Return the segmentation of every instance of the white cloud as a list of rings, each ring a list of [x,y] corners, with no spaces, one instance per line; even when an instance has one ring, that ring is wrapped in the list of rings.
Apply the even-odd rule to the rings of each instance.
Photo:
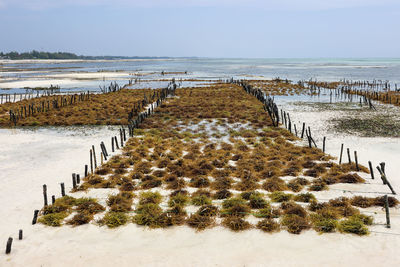
[[[71,6],[86,6],[139,7],[226,7],[255,7],[270,10],[282,9],[293,10],[319,10],[341,8],[348,8],[372,6],[386,6],[392,4],[397,4],[399,0],[114,0],[110,1],[106,0],[0,0],[0,7],[15,7],[33,9],[47,9]]]

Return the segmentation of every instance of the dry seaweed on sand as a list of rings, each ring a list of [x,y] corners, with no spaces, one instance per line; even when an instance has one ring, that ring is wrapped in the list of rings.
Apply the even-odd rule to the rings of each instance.
[[[240,198],[231,198],[223,201],[222,206],[223,206],[223,210],[221,212],[221,216],[225,217],[230,216],[243,217],[248,216],[251,210],[244,199]]]
[[[102,225],[106,225],[110,228],[114,228],[125,224],[128,222],[129,218],[127,214],[122,212],[118,212],[108,211],[104,216],[99,222]]]
[[[316,200],[316,198],[312,193],[306,192],[308,193],[303,193],[295,195],[294,194],[293,200],[297,202],[300,202],[309,203]]]
[[[201,177],[192,178],[190,182],[190,185],[191,187],[202,188],[208,187],[210,184],[210,182],[208,178],[207,177],[203,177],[199,176]]]
[[[232,194],[229,190],[223,189],[218,191],[213,195],[214,200],[215,199],[224,199],[228,198],[232,196]]]
[[[251,194],[249,198],[249,204],[252,209],[261,209],[266,207],[269,206],[268,200],[267,202],[263,197],[262,194]]]
[[[304,186],[299,183],[294,179],[290,181],[287,184],[287,188],[294,192],[300,192],[303,188]]]
[[[73,218],[72,218],[66,222],[67,224],[75,226],[86,224],[87,224],[93,219],[93,215],[88,213],[84,213],[80,212],[80,213],[74,215]]]
[[[385,201],[384,196],[380,196],[382,197],[376,197],[374,200],[374,202],[375,206],[379,206],[384,207],[385,205]],[[390,196],[389,195],[388,200],[389,207],[394,207],[398,206],[400,202],[395,198]]]
[[[220,178],[216,178],[214,182],[211,183],[211,187],[212,189],[217,190],[230,189],[232,187],[233,181],[231,178],[227,177],[218,177]]]
[[[109,206],[111,211],[118,212],[126,212],[131,210],[133,196],[131,193],[125,192],[124,193],[120,193],[116,195],[110,195],[107,200],[107,205]]]
[[[338,227],[339,231],[345,233],[349,233],[359,235],[368,235],[369,233],[368,229],[365,225],[363,221],[355,217],[350,217],[350,218],[340,221]]]
[[[75,204],[76,203],[76,199],[72,197],[68,196],[66,196],[56,199],[55,203],[51,205],[46,206],[41,210],[41,214],[45,215],[55,213],[64,213],[69,214],[72,208]]]
[[[316,181],[315,179],[309,187],[308,190],[311,191],[319,191],[328,190],[328,186],[327,186],[326,182],[321,179],[317,179]]]
[[[286,214],[288,215],[284,215],[281,219],[280,222],[284,229],[285,229],[290,233],[295,234],[299,234],[304,230],[310,229],[311,227],[309,220],[307,217],[302,217],[295,214]]]
[[[196,213],[199,215],[204,216],[216,216],[219,212],[218,207],[210,204],[208,204],[200,207]]]
[[[310,205],[310,210],[313,210],[327,218],[338,219],[344,217],[348,217],[359,214],[360,212],[359,210],[351,206],[349,199],[342,197],[335,199],[331,199],[330,201],[326,203],[318,204],[316,202],[312,202]]]
[[[240,231],[245,230],[251,228],[251,224],[242,218],[240,217],[232,216],[228,216],[223,219],[222,224],[227,227],[233,231]]]
[[[39,217],[38,222],[46,225],[49,226],[57,227],[62,225],[63,220],[68,216],[68,213],[64,212],[60,212],[56,213],[50,213]]]
[[[212,216],[203,216],[199,214],[195,213],[195,214],[190,215],[186,222],[190,227],[195,228],[199,231],[204,229],[209,228],[215,225],[215,218]]]
[[[251,179],[242,179],[241,181],[237,183],[234,187],[236,190],[243,191],[254,190],[259,188],[260,187],[258,183],[255,180]]]
[[[155,192],[147,191],[149,192],[144,192],[140,193],[139,198],[139,204],[142,205],[150,203],[157,204],[161,203],[162,199],[162,197],[160,193],[159,192]]]
[[[280,191],[284,191],[288,189],[287,185],[286,185],[285,181],[280,178],[273,177],[268,179],[262,184],[262,188],[270,192]]]
[[[76,211],[77,211],[80,213],[95,214],[104,211],[105,209],[103,206],[98,203],[97,204],[97,200],[92,198],[79,198],[81,199],[76,199],[75,203],[76,207]]]
[[[282,214],[286,215],[293,214],[301,217],[306,218],[308,215],[307,211],[300,205],[294,202],[290,201],[291,202],[283,202],[281,205]]]
[[[264,208],[263,208],[256,211],[253,215],[258,218],[268,218],[266,219],[278,218],[281,214],[281,210],[277,208],[272,208],[269,206]]]
[[[151,203],[146,203],[148,204],[138,205],[135,211],[137,213],[133,218],[133,222],[134,222],[139,225],[148,226],[154,228],[159,227],[163,226],[162,225],[159,219],[162,213],[162,209],[157,204]]]
[[[338,226],[338,221],[335,219],[328,217],[326,217],[320,214],[312,214],[311,217],[312,224],[314,229],[318,232],[322,233],[326,233],[335,232]]]
[[[212,200],[207,196],[203,194],[199,194],[201,195],[196,195],[192,197],[191,203],[196,206],[198,206],[207,205],[212,203]]]
[[[343,174],[337,177],[338,182],[341,183],[363,183],[366,181],[357,174],[355,173],[346,173],[348,174]]]
[[[180,206],[182,207],[188,204],[190,200],[190,198],[185,194],[181,194],[179,193],[175,195],[170,197],[169,202],[168,200],[168,205],[171,207]]]
[[[160,215],[159,216],[157,220],[160,227],[166,227],[176,225],[183,225],[185,222],[186,217],[187,213],[186,212],[183,208],[182,206],[175,206],[170,209],[164,212]]]
[[[292,194],[288,194],[283,192],[277,191],[275,192],[273,192],[268,195],[270,198],[272,202],[282,202],[289,201],[293,196]]]
[[[258,222],[256,227],[261,230],[265,232],[269,232],[270,233],[275,232],[279,232],[280,230],[280,224],[276,222],[272,219],[264,219]]]

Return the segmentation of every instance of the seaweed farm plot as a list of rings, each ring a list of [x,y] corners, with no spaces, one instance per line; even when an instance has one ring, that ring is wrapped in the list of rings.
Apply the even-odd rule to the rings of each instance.
[[[254,88],[262,90],[269,95],[284,95],[288,96],[289,95],[294,96],[292,95],[309,94],[316,94],[315,90],[306,87],[305,83],[299,80],[295,85],[292,81],[285,79],[285,80],[277,78],[273,80],[247,80],[246,83]]]
[[[286,231],[295,235],[311,228],[320,233],[337,232],[367,235],[375,218],[365,210],[394,207],[399,203],[394,197],[354,195],[350,198],[330,193],[330,189],[338,184],[360,187],[370,181],[369,169],[357,163],[337,164],[330,155],[315,147],[304,147],[297,144],[300,139],[286,129],[276,127],[260,101],[237,84],[220,83],[209,87],[176,89],[174,97],[163,103],[133,131],[133,137],[128,139],[120,154],[115,155],[84,178],[82,183],[66,196],[56,199],[54,203],[40,210],[38,222],[50,226],[95,224],[112,228],[127,224],[134,224],[151,228],[164,228],[183,225],[202,230],[219,225],[236,232],[256,227],[265,232]]]
[[[146,105],[154,101],[159,95],[161,90],[143,89],[127,90],[129,89],[123,89],[112,92],[97,94],[91,94],[87,93],[83,94],[42,96],[38,98],[26,99],[13,103],[7,103],[0,105],[0,127],[23,126],[45,126],[49,125],[58,126],[83,125],[126,125],[131,117],[133,117],[145,109]]]

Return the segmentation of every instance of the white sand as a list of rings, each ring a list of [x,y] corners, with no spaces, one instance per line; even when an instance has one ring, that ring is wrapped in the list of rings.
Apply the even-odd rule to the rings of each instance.
[[[70,186],[72,172],[83,171],[83,165],[87,163],[89,146],[104,140],[109,148],[109,137],[111,133],[102,131],[93,136],[82,136],[78,131],[75,136],[64,137],[60,134],[41,132],[36,133],[15,131],[15,135],[8,135],[13,130],[0,130],[0,159],[2,163],[0,167],[0,179],[3,183],[0,189],[0,199],[4,216],[0,222],[0,243],[5,242],[10,235],[15,238],[12,253],[6,256],[4,252],[0,253],[0,266],[108,266],[112,265],[129,266],[346,266],[397,266],[400,261],[400,256],[397,251],[400,244],[400,212],[396,209],[391,209],[392,229],[386,229],[384,225],[375,225],[370,228],[373,232],[369,236],[363,237],[335,233],[319,235],[311,230],[298,235],[291,235],[284,231],[276,234],[266,234],[256,229],[237,233],[218,227],[198,233],[185,226],[163,229],[150,230],[130,224],[114,230],[93,225],[87,225],[74,228],[68,226],[53,228],[40,225],[31,226],[33,211],[43,205],[41,186],[45,182],[48,186],[49,195],[55,194],[60,195],[59,182],[64,181]],[[327,136],[327,152],[337,155],[342,142],[353,150],[357,148],[360,163],[366,165],[367,160],[371,160],[375,167],[378,162],[385,161],[387,165],[387,175],[396,190],[400,192],[398,155],[400,151],[400,139],[378,138],[355,138],[326,133],[326,127],[320,127],[319,131],[313,128],[314,136]],[[342,195],[351,196],[359,193],[338,191],[333,189],[346,189],[369,192],[389,192],[387,186],[381,185],[379,180],[367,180],[374,184],[356,185],[336,185],[329,191],[319,193],[318,198],[329,198]],[[320,112],[309,112],[301,115],[301,120],[308,123],[314,121],[324,121],[324,114]],[[385,223],[384,212],[376,207],[367,210],[379,213],[374,216],[377,223]],[[25,237],[22,241],[16,240],[20,228],[24,229]],[[296,121],[296,114],[292,111],[291,116]]]
[[[35,78],[18,79],[10,78],[4,78],[0,84],[0,88],[23,88],[28,87],[32,88],[39,87],[49,87],[50,85],[69,86],[76,86],[83,87],[85,83],[92,80],[99,81],[104,79],[108,81],[113,80],[129,79],[133,77],[127,72],[95,72],[91,73],[87,72],[67,72],[60,74],[55,74],[51,73],[48,75],[35,76]]]
[[[92,60],[78,59],[59,59],[55,60],[51,59],[32,59],[16,60],[0,59],[0,64],[5,64],[9,63],[14,64],[25,64],[40,63],[47,64],[51,63],[56,64],[73,63],[78,62],[116,62],[143,61],[167,61],[180,60],[178,59],[171,58],[169,59],[165,59],[149,58],[147,59],[118,59],[108,60],[96,59]]]
[[[108,78],[106,79],[113,78],[130,77],[130,73],[126,72],[72,72],[70,73],[53,74],[49,77],[56,78],[61,78],[82,79],[99,79]]]
[[[17,80],[6,82],[0,83],[0,88],[23,88],[27,87],[31,88],[40,87],[50,87],[51,85],[56,86],[56,85],[61,86],[69,86],[76,85],[78,86],[81,82],[71,79],[27,79],[25,80],[21,80],[15,81]]]

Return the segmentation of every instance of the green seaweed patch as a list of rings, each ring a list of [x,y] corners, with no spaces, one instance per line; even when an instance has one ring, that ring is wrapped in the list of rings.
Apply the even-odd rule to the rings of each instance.
[[[99,222],[101,225],[105,225],[109,227],[110,228],[114,228],[124,225],[128,222],[129,218],[129,217],[126,213],[122,212],[118,212],[108,211],[104,216]]]
[[[272,202],[282,202],[289,201],[293,196],[292,194],[288,194],[280,191],[276,191],[269,194],[268,195],[270,198]]]
[[[38,222],[48,226],[56,227],[61,226],[63,221],[68,215],[68,213],[66,212],[60,212],[56,213],[52,213],[41,216],[38,220]]]
[[[338,221],[332,218],[323,216],[324,215],[318,214],[313,214],[311,215],[311,219],[313,226],[313,228],[318,232],[322,233],[326,233],[335,232],[338,226]]]
[[[340,221],[339,224],[338,228],[340,232],[354,234],[362,236],[363,235],[368,235],[369,233],[368,229],[364,223],[363,221],[356,217],[350,217],[350,218]]]

